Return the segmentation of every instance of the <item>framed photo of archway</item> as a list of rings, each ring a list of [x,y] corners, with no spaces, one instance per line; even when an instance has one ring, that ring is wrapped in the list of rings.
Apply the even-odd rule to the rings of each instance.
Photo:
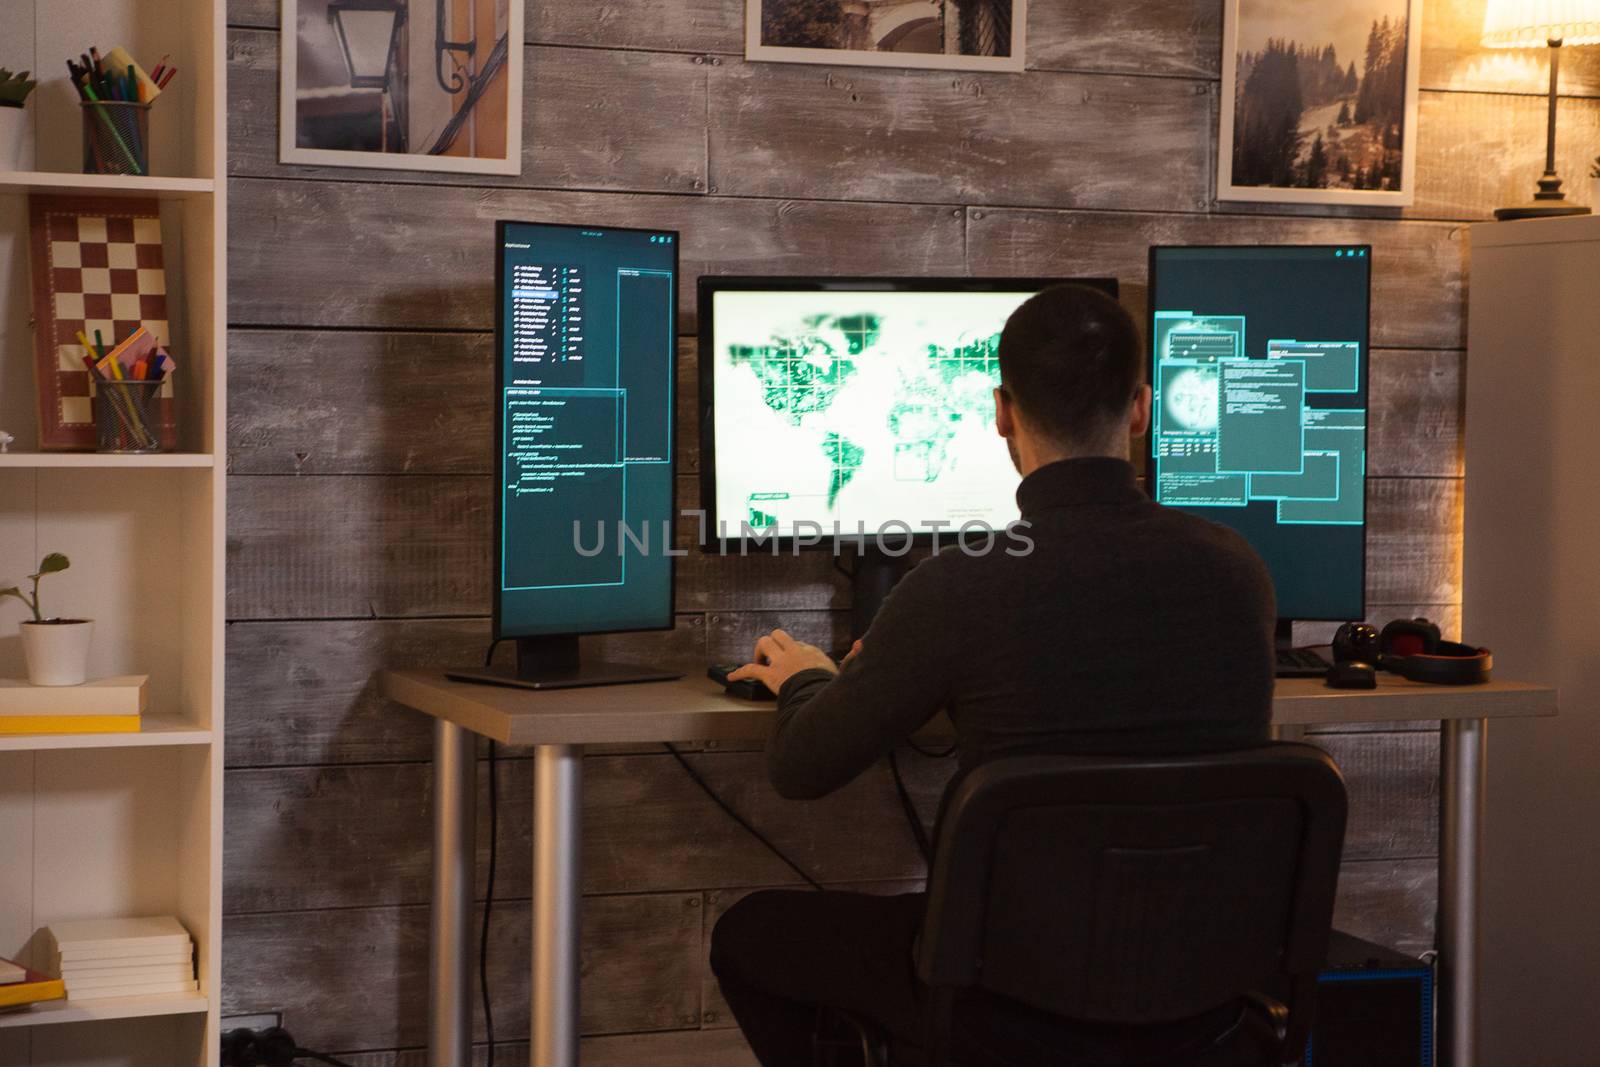
[[[1025,59],[1027,0],[746,0],[746,56],[747,60],[974,71],[1023,72]]]
[[[1217,199],[1224,201],[1259,201],[1406,207],[1414,202],[1422,0],[1224,0],[1223,70]]]
[[[520,0],[282,0],[279,112],[279,158],[282,163],[510,175],[521,174],[524,3]]]

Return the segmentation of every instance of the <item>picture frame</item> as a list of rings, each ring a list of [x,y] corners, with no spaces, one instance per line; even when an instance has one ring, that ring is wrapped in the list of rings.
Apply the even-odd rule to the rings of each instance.
[[[1026,59],[1027,0],[746,0],[746,60],[753,61],[1012,73],[1023,73]]]
[[[522,0],[281,0],[279,123],[279,159],[281,163],[497,175],[521,174],[524,12]]]
[[[1403,207],[1414,203],[1418,100],[1422,31],[1422,0],[1351,0],[1350,4],[1329,5],[1313,0],[1224,0],[1222,101],[1218,148],[1217,201],[1231,201]]]

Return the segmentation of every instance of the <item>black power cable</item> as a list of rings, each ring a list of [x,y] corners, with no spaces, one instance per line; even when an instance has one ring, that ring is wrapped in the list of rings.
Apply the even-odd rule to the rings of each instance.
[[[763,833],[742,816],[724,799],[720,796],[692,766],[674,744],[666,743],[665,747],[695,784],[725,813],[812,888],[821,891],[823,886],[780,849]]]
[[[907,746],[918,754],[928,758],[940,759],[952,757],[958,750],[958,744],[953,742],[948,748],[941,750],[934,750],[922,747],[913,739],[908,738],[906,742]]]
[[[272,1027],[258,1032],[247,1028],[229,1031],[223,1035],[220,1061],[223,1067],[291,1067],[296,1061],[309,1059],[336,1067],[354,1066],[325,1053],[299,1047],[290,1033],[282,1027]]]

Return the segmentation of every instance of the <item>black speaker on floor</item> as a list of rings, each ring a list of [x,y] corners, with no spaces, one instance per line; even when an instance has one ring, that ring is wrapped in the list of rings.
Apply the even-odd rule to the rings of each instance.
[[[1334,930],[1330,942],[1327,966],[1319,977],[1314,1025],[1302,1067],[1435,1067],[1435,975],[1431,964]]]

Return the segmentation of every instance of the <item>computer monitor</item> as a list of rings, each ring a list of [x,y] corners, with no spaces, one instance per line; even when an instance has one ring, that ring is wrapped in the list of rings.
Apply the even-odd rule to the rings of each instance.
[[[674,417],[678,236],[674,231],[503,221],[496,224],[497,304],[495,403],[496,494],[493,555],[493,628],[495,638],[518,641],[516,672],[455,672],[479,680],[546,688],[675,677],[671,672],[613,664],[578,662],[578,635],[671,628],[673,621]]]
[[[1153,404],[1150,485],[1155,500],[1231,527],[1243,534],[1266,562],[1276,587],[1281,633],[1289,620],[1352,620],[1364,615],[1367,432],[1371,247],[1351,246],[1155,247],[1150,250],[1149,284]]]
[[[1117,295],[1115,279],[954,278],[701,277],[699,288],[702,502],[707,514],[703,543],[710,549],[748,552],[753,541],[776,551],[807,544],[856,544],[856,631],[860,633],[904,564],[874,548],[950,539],[963,529],[1001,531],[1018,517],[1015,494],[1019,479],[1004,442],[995,432],[993,390],[999,382],[998,338],[1011,312],[1040,290],[1071,279]]]

